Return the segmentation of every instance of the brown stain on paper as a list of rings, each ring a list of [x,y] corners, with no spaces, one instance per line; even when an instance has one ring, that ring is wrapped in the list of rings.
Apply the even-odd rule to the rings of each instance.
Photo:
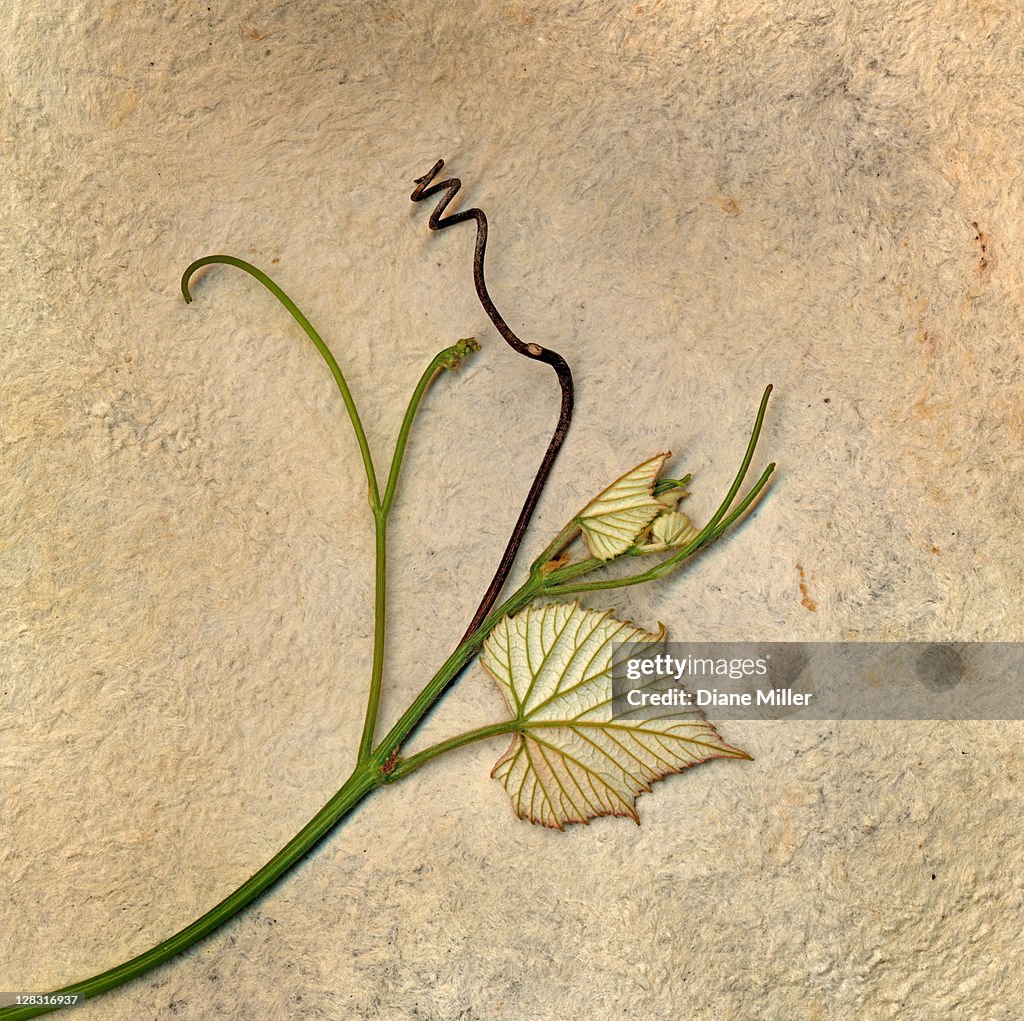
[[[978,255],[977,272],[979,276],[985,276],[991,268],[991,260],[989,252],[989,248],[991,241],[991,236],[982,231],[977,221],[972,221],[972,225],[976,232],[975,240],[978,247]]]
[[[817,612],[817,605],[815,600],[811,597],[804,568],[798,561],[795,565],[799,575],[799,588],[801,595],[801,603],[809,612]]]

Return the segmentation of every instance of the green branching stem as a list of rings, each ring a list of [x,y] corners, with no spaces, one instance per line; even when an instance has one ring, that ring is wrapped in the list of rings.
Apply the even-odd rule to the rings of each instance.
[[[224,264],[241,269],[256,279],[275,296],[311,340],[328,365],[340,392],[354,431],[367,478],[369,503],[373,514],[375,530],[375,559],[374,644],[367,706],[358,754],[359,763],[367,762],[372,750],[383,677],[386,617],[386,573],[387,518],[394,500],[400,470],[414,418],[422,399],[438,371],[443,368],[456,369],[465,357],[480,349],[474,338],[465,338],[435,356],[422,374],[410,400],[401,424],[383,497],[380,496],[376,473],[365,432],[353,397],[340,367],[332,352],[308,319],[277,283],[264,272],[242,259],[225,255],[211,255],[195,261],[183,272],[181,290],[186,302],[193,301],[188,284],[196,271],[207,265]]]
[[[532,578],[489,615],[469,639],[463,640],[377,749],[364,760],[359,761],[351,776],[332,798],[267,864],[215,907],[162,943],[118,966],[86,980],[55,990],[52,995],[77,995],[83,1000],[117,987],[152,970],[213,932],[266,890],[317,845],[370,793],[383,784],[392,782],[445,751],[514,729],[515,721],[506,721],[470,734],[464,734],[406,760],[398,760],[398,750],[402,742],[427,713],[439,696],[479,651],[484,640],[503,617],[523,609],[537,598],[541,590]],[[49,1006],[30,1007],[0,1007],[0,1021],[22,1021],[57,1009]]]
[[[422,375],[414,391],[400,427],[385,490],[381,498],[366,436],[346,381],[330,350],[294,303],[267,275],[247,262],[230,256],[214,255],[192,262],[180,282],[185,299],[190,302],[189,282],[196,269],[219,262],[245,270],[274,294],[313,342],[329,366],[345,404],[364,463],[375,526],[376,573],[374,653],[367,710],[355,769],[336,794],[272,859],[230,895],[186,927],[148,951],[94,977],[56,990],[54,995],[75,995],[85,999],[116,987],[155,968],[216,930],[272,885],[332,831],[366,797],[380,785],[393,783],[440,755],[469,743],[517,731],[521,720],[506,720],[469,731],[401,759],[400,749],[444,692],[480,651],[486,638],[504,617],[519,612],[540,598],[623,587],[656,578],[674,569],[701,548],[714,541],[749,508],[765,486],[775,465],[770,465],[735,509],[730,510],[751,462],[764,417],[771,386],[765,392],[743,462],[728,493],[712,518],[688,545],[645,572],[630,577],[589,582],[576,580],[605,565],[593,557],[565,565],[562,555],[580,534],[580,519],[572,519],[534,563],[524,584],[471,629],[379,744],[373,747],[384,662],[387,518],[395,497],[399,473],[416,412],[431,382],[441,368],[452,368],[478,347],[473,340],[463,340],[435,356]],[[0,1021],[18,1021],[47,1013],[56,1007],[41,1005],[0,1007]],[[686,481],[680,479],[669,488],[680,488]]]
[[[362,763],[369,760],[373,747],[383,679],[386,624],[386,564],[387,520],[394,498],[401,466],[413,421],[423,397],[439,370],[443,368],[454,369],[471,353],[480,349],[474,338],[465,338],[436,355],[424,371],[412,394],[399,430],[383,500],[373,508],[375,527],[375,589],[374,612],[374,645],[367,705],[358,753],[358,761]]]
[[[486,638],[501,619],[520,611],[544,594],[543,580],[532,574],[522,586],[489,614],[478,628],[462,641],[434,677],[426,684],[381,743],[379,752],[395,753],[415,729],[448,687],[479,651]]]

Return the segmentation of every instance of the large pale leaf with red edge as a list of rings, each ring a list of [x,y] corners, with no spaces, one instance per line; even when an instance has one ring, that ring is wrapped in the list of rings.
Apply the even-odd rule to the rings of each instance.
[[[620,555],[630,548],[659,514],[666,510],[667,504],[656,499],[653,492],[658,476],[669,454],[664,452],[642,463],[621,477],[589,503],[578,515],[583,536],[591,555],[601,560],[608,560]]]
[[[639,823],[634,801],[657,780],[701,762],[718,757],[748,758],[743,752],[725,743],[699,710],[684,718],[643,720],[612,718],[612,659],[620,643],[663,641],[664,630],[654,634],[615,619],[610,612],[590,611],[574,603],[531,608],[499,623],[484,644],[481,662],[497,682],[517,726],[511,744],[491,773],[505,785],[518,817],[556,829],[603,815],[627,816]]]

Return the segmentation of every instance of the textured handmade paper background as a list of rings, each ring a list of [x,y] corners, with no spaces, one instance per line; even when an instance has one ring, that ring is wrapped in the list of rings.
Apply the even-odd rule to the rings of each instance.
[[[210,271],[186,307],[176,287],[189,260],[220,250],[272,272],[335,346],[383,469],[409,390],[435,350],[475,333],[485,350],[432,391],[417,422],[393,522],[385,724],[445,657],[477,603],[554,422],[557,390],[549,370],[513,355],[490,326],[471,289],[472,227],[430,234],[427,207],[409,202],[413,181],[442,156],[491,219],[490,288],[513,328],[564,353],[578,380],[577,417],[526,545],[533,552],[594,492],[633,464],[667,448],[693,477],[692,516],[709,515],[736,468],[763,385],[776,385],[755,467],[780,463],[768,496],[745,526],[673,579],[588,601],[682,639],[1024,640],[1022,295],[1024,20],[1016,3],[572,3],[151,3],[12,0],[0,18],[3,343],[0,355],[0,987],[42,991],[114,965],[179,929],[243,881],[313,814],[344,779],[357,742],[369,664],[372,532],[356,450],[326,366],[272,298],[236,269]],[[563,1019],[1014,1019],[1024,1015],[1019,937],[1023,878],[1020,723],[735,723],[721,727],[755,762],[715,762],[663,783],[638,803],[643,825],[608,819],[559,834],[518,822],[489,770],[505,743],[470,748],[375,796],[293,875],[229,928],[173,964],[81,1010],[86,1018]],[[476,668],[429,723],[435,737],[497,718],[502,700]]]

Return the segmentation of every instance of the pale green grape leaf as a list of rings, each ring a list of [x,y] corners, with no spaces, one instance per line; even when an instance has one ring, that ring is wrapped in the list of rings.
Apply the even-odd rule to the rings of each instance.
[[[670,509],[656,517],[650,526],[650,542],[639,547],[642,553],[660,552],[673,548],[679,548],[695,539],[698,532],[687,515]]]
[[[628,816],[639,823],[634,801],[655,781],[693,765],[718,757],[749,758],[745,753],[725,743],[700,710],[692,709],[686,717],[650,719],[612,718],[612,661],[620,643],[664,641],[664,628],[653,634],[614,618],[611,613],[582,609],[578,603],[560,603],[529,609],[500,621],[484,643],[481,662],[498,684],[515,723],[512,743],[491,772],[504,785],[520,818],[557,829],[604,815]]]
[[[632,546],[659,513],[666,509],[667,504],[655,498],[653,491],[656,480],[669,454],[664,452],[644,462],[621,477],[589,503],[578,515],[581,529],[591,555],[601,560],[608,560],[620,555]]]

